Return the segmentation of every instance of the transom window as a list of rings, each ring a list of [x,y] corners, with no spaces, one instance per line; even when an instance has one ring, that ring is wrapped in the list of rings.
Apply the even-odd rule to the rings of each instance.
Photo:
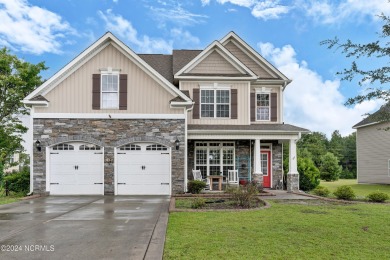
[[[230,118],[230,89],[201,89],[201,117],[218,118]]]
[[[119,150],[133,150],[131,151],[138,150],[136,151],[141,150],[141,146],[134,144],[127,144],[125,145],[120,147]]]
[[[102,74],[101,77],[101,108],[106,109],[118,109],[119,107],[119,74]]]
[[[204,179],[205,178],[210,175],[222,175],[225,177],[227,177],[228,170],[233,170],[235,166],[235,153],[234,142],[228,142],[224,143],[220,142],[199,142],[195,144],[195,163],[194,168],[197,170],[201,170],[201,173]]]
[[[85,145],[81,145],[79,148],[79,150],[101,150],[100,146],[95,145],[91,144],[87,144]]]
[[[270,94],[268,93],[257,93],[256,96],[256,119],[259,121],[269,121],[270,119]]]
[[[53,150],[74,150],[74,146],[69,144],[65,144],[67,143],[63,144],[59,144],[52,147]]]
[[[148,145],[146,148],[146,150],[153,151],[167,150],[167,147],[164,146],[159,144],[151,144],[153,145]]]

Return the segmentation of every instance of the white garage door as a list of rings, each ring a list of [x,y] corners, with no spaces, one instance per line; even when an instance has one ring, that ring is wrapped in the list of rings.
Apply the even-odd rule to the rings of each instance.
[[[167,147],[159,144],[145,143],[138,143],[134,144],[130,144],[117,148],[117,195],[169,195],[171,179],[170,174],[170,149]]]
[[[103,156],[103,149],[100,147],[95,145],[84,143],[62,143],[54,146],[50,148],[50,163],[49,176],[50,194],[55,195],[83,195],[104,194]]]

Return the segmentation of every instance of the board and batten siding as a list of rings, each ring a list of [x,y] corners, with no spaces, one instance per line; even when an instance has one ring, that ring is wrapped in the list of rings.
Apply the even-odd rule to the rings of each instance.
[[[390,127],[390,123],[383,123],[362,127],[357,129],[357,138],[356,142],[357,148],[357,159],[358,183],[390,184],[390,177],[388,171],[388,161],[390,158],[390,131],[382,130],[386,127]]]
[[[223,57],[216,51],[214,51],[205,58],[191,70],[190,69],[189,73],[202,74],[241,74],[238,70]]]
[[[193,111],[188,114],[188,124],[208,124],[213,125],[217,124],[222,125],[245,125],[249,124],[249,102],[248,98],[249,94],[249,82],[239,82],[241,83],[233,82],[217,82],[226,85],[230,85],[230,89],[237,89],[237,119],[226,118],[226,119],[211,118],[207,118],[193,119]],[[188,90],[192,99],[193,97],[193,88],[199,88],[200,86],[208,83],[213,84],[209,82],[193,82],[185,81],[180,83],[180,90]]]
[[[258,76],[261,78],[277,78],[273,75],[272,75],[263,68],[239,48],[236,44],[231,41],[224,46],[227,49],[238,59]]]
[[[35,113],[122,113],[145,114],[176,114],[183,113],[182,109],[171,109],[169,101],[175,97],[166,90],[134,63],[119,51],[117,48],[110,44],[85,64],[73,73],[56,87],[44,96],[49,100],[49,107],[46,108],[36,107]],[[116,69],[120,69],[120,74],[127,74],[127,109],[123,110],[115,109],[110,109],[92,110],[92,74],[100,74],[100,69],[109,68]]]

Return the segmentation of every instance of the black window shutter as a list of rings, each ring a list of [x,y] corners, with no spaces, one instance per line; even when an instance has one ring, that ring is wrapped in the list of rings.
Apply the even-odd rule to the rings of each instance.
[[[277,104],[277,93],[271,93],[271,121],[276,122],[278,118],[277,113],[278,115]]]
[[[99,74],[93,74],[92,77],[92,109],[94,110],[98,110],[101,108],[100,105],[101,85],[100,87],[101,75]]]
[[[122,110],[127,110],[127,74],[120,74],[119,89],[119,109]]]
[[[256,120],[256,94],[254,93],[250,93],[250,114],[251,122],[257,121]]]
[[[200,89],[196,88],[194,88],[193,91],[193,100],[194,104],[193,111],[193,119],[199,119],[200,117],[200,104],[199,106],[200,98]]]
[[[238,107],[237,100],[238,90],[236,89],[231,89],[231,119],[237,119],[238,117]]]

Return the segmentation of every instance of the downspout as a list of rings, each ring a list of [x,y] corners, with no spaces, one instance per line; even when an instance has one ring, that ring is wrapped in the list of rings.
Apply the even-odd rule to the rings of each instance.
[[[33,141],[33,115],[32,117],[33,110],[33,106],[29,107],[24,104],[24,107],[29,110],[30,118],[30,125],[29,129],[31,134],[30,137],[29,139],[28,137],[28,142],[29,142],[31,146],[30,149],[30,190],[28,194],[27,192],[27,196],[29,196],[33,194],[33,155],[34,148]]]
[[[187,135],[188,127],[188,114],[192,109],[193,111],[194,103],[193,101],[191,107],[187,108],[185,108],[185,140],[184,138],[185,146],[185,156],[184,161],[185,165],[184,172],[185,176],[184,177],[184,192],[187,192],[188,173],[188,133]]]

